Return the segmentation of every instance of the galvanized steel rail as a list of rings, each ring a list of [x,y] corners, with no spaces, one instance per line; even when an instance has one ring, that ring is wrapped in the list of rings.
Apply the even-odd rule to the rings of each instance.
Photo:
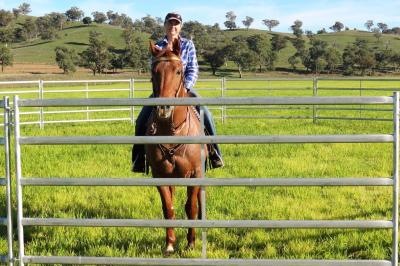
[[[5,163],[4,161],[5,169],[5,178],[0,178],[0,185],[6,187],[5,191],[6,203],[6,210],[5,212],[7,217],[0,217],[0,225],[7,226],[7,235],[6,233],[7,241],[7,246],[8,254],[6,255],[0,256],[0,262],[4,263],[8,263],[8,265],[13,265],[14,261],[13,254],[12,215],[11,194],[11,183],[10,160],[10,129],[9,125],[10,115],[10,111],[9,98],[5,96],[1,102],[0,100],[0,105],[3,109],[4,122],[3,125],[3,132],[4,134],[2,138],[0,138],[0,145],[4,146]]]
[[[281,97],[259,98],[206,98],[168,99],[72,99],[21,100],[14,98],[15,110],[15,144],[18,216],[19,250],[19,261],[22,266],[26,263],[35,263],[50,264],[54,263],[67,264],[100,264],[167,265],[351,265],[387,265],[398,266],[398,202],[399,184],[398,180],[399,122],[399,96],[397,92],[394,97]],[[121,144],[144,143],[293,143],[382,143],[394,143],[393,178],[387,178],[261,178],[209,178],[188,180],[182,179],[172,179],[84,178],[23,178],[21,164],[21,145],[59,145],[82,144]],[[168,184],[186,186],[279,186],[393,186],[393,216],[391,221],[380,220],[330,221],[319,220],[303,221],[287,220],[283,221],[253,220],[150,220],[122,219],[91,219],[45,218],[23,217],[23,196],[22,191],[24,186],[106,186],[154,186]],[[19,127],[19,106],[39,107],[48,106],[116,106],[159,105],[196,105],[200,104],[215,105],[227,105],[238,104],[242,105],[283,104],[297,105],[302,104],[338,104],[342,105],[351,104],[394,104],[394,134],[358,135],[274,136],[243,136],[169,137],[135,137],[127,136],[117,137],[113,136],[101,137],[21,137]],[[199,259],[158,259],[124,258],[74,257],[40,256],[24,256],[24,226],[92,226],[159,227],[242,228],[375,228],[393,229],[393,252],[392,261],[378,260],[233,260],[208,259],[204,256],[205,246],[203,245],[203,257]]]

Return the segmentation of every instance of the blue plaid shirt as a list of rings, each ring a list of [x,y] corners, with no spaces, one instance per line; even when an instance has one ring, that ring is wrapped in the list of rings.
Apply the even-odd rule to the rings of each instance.
[[[194,44],[192,41],[182,37],[180,37],[181,57],[182,61],[185,80],[185,87],[189,90],[194,86],[197,80],[198,76],[199,68],[197,60],[196,52]],[[166,36],[164,39],[155,44],[160,48],[164,48],[169,44]]]

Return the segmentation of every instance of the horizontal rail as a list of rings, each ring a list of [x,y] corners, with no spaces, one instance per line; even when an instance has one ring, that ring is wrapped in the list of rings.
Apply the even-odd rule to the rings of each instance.
[[[311,119],[314,117],[310,116],[256,116],[234,115],[225,115],[225,119],[231,118],[244,119]],[[218,118],[217,116],[216,118]]]
[[[380,118],[376,118],[360,117],[336,117],[320,116],[315,117],[318,119],[333,120],[355,120],[376,121],[393,121],[393,119]]]
[[[89,227],[146,227],[165,228],[169,227],[184,228],[194,227],[197,228],[258,228],[281,229],[285,229],[289,228],[294,229],[330,228],[341,229],[388,229],[393,228],[393,221],[377,220],[372,221],[368,220],[308,220],[158,220],[136,219],[85,219],[63,218],[23,218],[21,223],[25,226],[66,226]]]
[[[130,91],[130,89],[128,88],[112,88],[108,89],[82,89],[64,90],[44,90],[43,93],[65,93],[63,92],[67,93],[84,92],[106,92],[123,91]]]
[[[389,186],[393,185],[393,180],[390,178],[208,178],[202,179],[164,178],[28,178],[21,179],[21,184],[25,186],[162,186],[166,185],[183,186]]]
[[[0,81],[0,85],[18,84],[37,84],[41,81],[38,80],[36,81]]]
[[[78,256],[74,257],[70,256],[25,256],[21,259],[24,263],[47,264],[71,264],[78,265],[83,264],[112,265],[127,265],[178,266],[219,266],[223,265],[230,266],[258,266],[262,265],[267,266],[390,266],[392,262],[384,260],[301,260],[285,260],[251,259],[190,259],[181,258],[177,259],[173,258],[130,258],[108,257],[86,257]]]
[[[87,136],[65,137],[21,137],[19,140],[20,144],[25,145],[41,145],[64,144],[155,144],[160,143],[177,144],[181,143],[190,144],[208,144],[212,143],[229,144],[255,144],[290,143],[378,143],[393,142],[393,135],[385,134],[378,134],[374,135],[369,135],[289,135],[254,136],[198,136],[194,137],[162,136]]]
[[[125,82],[129,82],[132,80],[128,79],[122,79],[118,80],[57,80],[51,80],[43,81],[44,84],[51,84],[68,83],[110,83]]]
[[[59,120],[43,121],[43,124],[47,124],[66,123],[72,123],[91,122],[95,122],[114,121],[131,121],[131,118],[104,118],[100,119],[89,119],[65,120]],[[21,125],[28,125],[39,124],[42,122],[38,121],[34,121],[32,122],[20,122]]]
[[[353,97],[347,96],[327,97],[311,97],[240,97],[218,98],[144,98],[99,98],[77,99],[22,99],[17,103],[22,107],[53,107],[57,106],[61,107],[66,106],[141,106],[166,105],[280,105],[284,104],[295,105],[305,105],[309,104],[328,105],[369,104],[393,104],[393,97],[381,96],[371,96]]]
[[[394,111],[392,109],[384,108],[344,108],[326,107],[318,107],[318,111],[323,110],[332,110],[345,111],[349,110],[350,111],[392,111],[390,112]]]
[[[228,91],[278,91],[295,90],[310,90],[314,88],[310,87],[286,87],[276,88],[270,87],[272,88],[266,87],[264,88],[226,88],[223,90]]]
[[[336,91],[340,90],[347,91],[382,91],[390,91],[388,92],[399,91],[400,89],[400,88],[355,88],[357,87],[351,88],[320,88],[319,86],[318,91],[323,90],[329,90]]]

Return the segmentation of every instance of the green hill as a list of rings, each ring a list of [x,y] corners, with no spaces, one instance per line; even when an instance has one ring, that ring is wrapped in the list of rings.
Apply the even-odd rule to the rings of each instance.
[[[64,45],[74,49],[79,52],[85,50],[87,46],[89,33],[91,30],[95,30],[103,34],[103,37],[113,46],[118,49],[124,48],[125,44],[121,35],[123,31],[122,27],[117,27],[104,24],[99,25],[95,24],[89,25],[85,25],[76,23],[66,28],[59,33],[59,38],[52,41],[37,40],[15,44],[11,47],[13,47],[14,58],[16,63],[40,63],[55,64],[55,54],[54,50],[57,46]],[[344,31],[344,32],[320,34],[315,36],[334,45],[341,50],[348,44],[353,42],[358,38],[362,38],[368,40],[370,46],[383,48],[387,45],[391,48],[398,51],[400,50],[400,36],[396,35],[388,35],[384,34],[378,42],[373,33],[362,31]],[[248,30],[242,29],[231,31],[224,31],[223,34],[230,38],[239,35],[248,36],[256,34],[266,34],[272,37],[273,34],[282,34],[290,38],[294,35],[287,33],[269,32],[264,30],[250,29]],[[280,52],[276,66],[285,68],[289,67],[287,61],[288,57],[294,54],[295,50],[289,41],[287,47]],[[148,38],[148,34],[143,34],[143,38]]]

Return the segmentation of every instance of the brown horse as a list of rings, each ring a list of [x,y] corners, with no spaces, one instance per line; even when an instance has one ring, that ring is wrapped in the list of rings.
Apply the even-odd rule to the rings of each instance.
[[[201,146],[198,144],[160,144],[156,145],[145,145],[146,156],[154,178],[200,178],[202,175],[201,152]],[[152,75],[153,97],[175,98],[190,97],[184,85],[184,78],[183,67],[180,55],[180,48],[179,41],[175,41],[173,46],[173,50],[169,49],[161,50],[152,43],[150,45],[150,49],[153,56],[152,69]],[[204,135],[200,123],[197,112],[193,106],[157,106],[150,117],[149,124],[146,135],[151,136],[195,136]],[[187,201],[185,207],[186,213],[189,219],[201,218],[201,212],[200,187],[187,187]],[[161,197],[163,212],[165,219],[175,219],[173,200],[175,190],[174,186],[159,186],[158,190]],[[175,233],[173,228],[166,228],[166,247],[165,254],[167,255],[174,252],[174,245],[176,241]],[[189,228],[187,236],[188,244],[188,248],[193,248],[195,244],[195,228]]]

